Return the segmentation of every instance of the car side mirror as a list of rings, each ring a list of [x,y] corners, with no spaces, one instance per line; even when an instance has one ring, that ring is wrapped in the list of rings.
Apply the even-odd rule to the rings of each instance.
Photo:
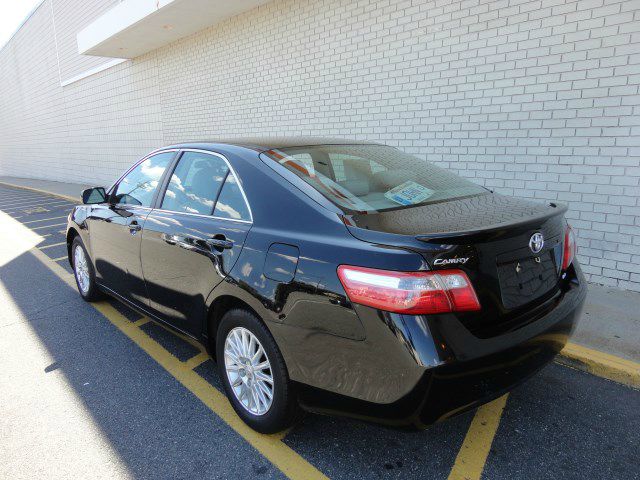
[[[83,204],[97,204],[106,202],[107,197],[106,192],[104,187],[94,187],[86,189],[82,192],[82,200]]]

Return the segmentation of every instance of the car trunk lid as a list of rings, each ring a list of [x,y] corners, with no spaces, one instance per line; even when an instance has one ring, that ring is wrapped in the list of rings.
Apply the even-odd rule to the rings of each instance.
[[[482,337],[490,336],[520,325],[528,319],[526,313],[539,307],[559,293],[565,207],[552,204],[543,204],[495,194],[488,194],[465,198],[461,198],[439,203],[381,212],[345,216],[345,223],[355,237],[365,241],[410,249],[420,253],[432,269],[460,268],[466,272],[473,284],[482,306],[481,312],[460,314],[461,321],[475,334]],[[534,246],[532,236],[542,234],[543,244]]]

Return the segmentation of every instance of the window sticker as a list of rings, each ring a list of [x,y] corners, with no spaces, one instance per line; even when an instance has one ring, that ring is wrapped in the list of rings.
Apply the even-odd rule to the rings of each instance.
[[[385,197],[402,205],[413,205],[421,203],[425,201],[436,192],[413,181],[407,181],[384,193]]]

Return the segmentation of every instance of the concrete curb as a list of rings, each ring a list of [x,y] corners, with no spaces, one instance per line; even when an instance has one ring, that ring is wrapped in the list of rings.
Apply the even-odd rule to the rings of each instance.
[[[47,190],[21,185],[9,183],[10,182],[0,181],[0,185],[4,185],[10,187],[22,189],[44,194],[61,198],[75,203],[79,203],[81,199],[80,197],[74,197],[62,194],[52,192]]]
[[[588,348],[574,343],[568,343],[561,352],[556,361],[561,364],[567,366],[635,388],[640,388],[640,364],[629,360],[599,351]]]

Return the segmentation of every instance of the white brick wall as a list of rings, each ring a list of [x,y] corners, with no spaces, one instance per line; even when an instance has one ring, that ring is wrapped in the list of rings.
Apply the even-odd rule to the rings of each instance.
[[[49,4],[55,19],[55,41],[57,46],[61,81],[63,82],[91,68],[101,65],[110,60],[105,58],[79,55],[76,38],[76,34],[97,17],[101,15],[117,4],[119,0],[65,0],[45,0],[45,4]]]
[[[569,216],[580,237],[580,260],[592,281],[640,292],[640,0],[521,0],[349,1],[333,0],[274,1],[197,34],[63,88],[59,86],[51,14],[47,1],[0,53],[0,174],[108,184],[134,159],[158,145],[187,140],[239,135],[335,135],[382,141],[449,168],[499,192],[546,201],[553,200],[569,204]],[[108,0],[95,0],[85,17],[67,22],[71,30],[86,23]],[[71,57],[62,62],[72,70],[86,61]],[[61,20],[55,18],[58,37],[71,35],[60,31]]]

